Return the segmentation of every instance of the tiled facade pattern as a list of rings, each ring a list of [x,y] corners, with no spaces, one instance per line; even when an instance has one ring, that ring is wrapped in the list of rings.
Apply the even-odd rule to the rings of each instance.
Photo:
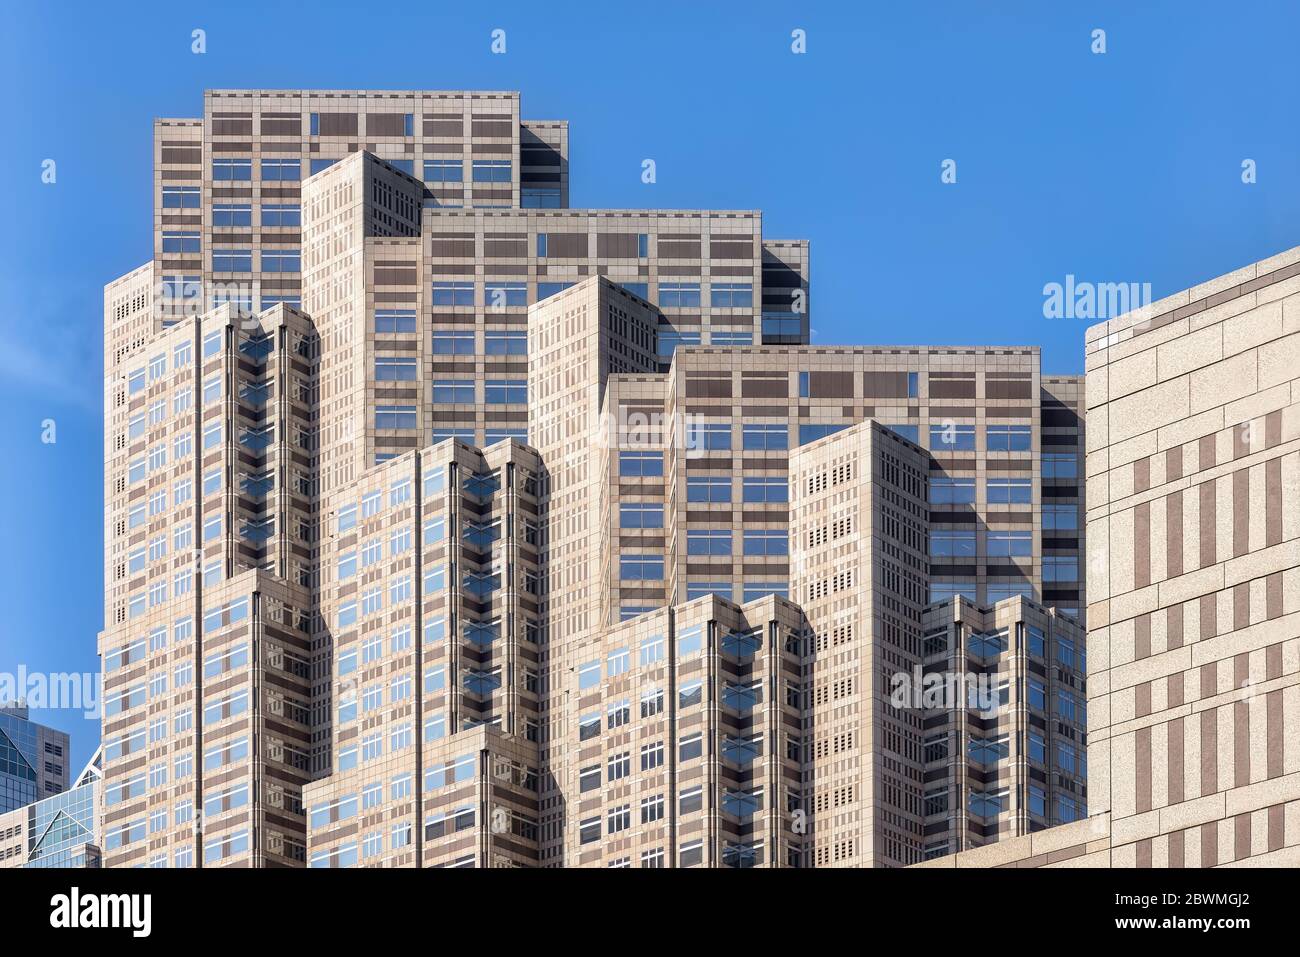
[[[310,605],[307,591],[260,570],[251,569],[198,589],[199,599],[185,602],[186,612],[203,602],[198,621],[190,614],[151,628],[181,611],[180,604],[162,610],[144,626],[158,647],[140,660],[107,671],[108,661],[127,657],[126,647],[112,644],[135,631],[134,625],[106,631],[102,639],[107,670],[104,725],[104,854],[106,866],[193,866],[200,854],[204,865],[293,866],[305,860],[302,788],[311,774],[311,655],[308,628]]]
[[[332,649],[333,726],[332,774],[308,788],[312,866],[423,864],[487,866],[505,860],[535,864],[537,839],[539,671],[539,463],[534,452],[512,441],[479,452],[453,440],[406,454],[366,471],[349,500],[333,512],[322,539],[323,573],[320,606]],[[492,791],[502,789],[499,802],[466,804],[458,783],[472,779]],[[493,822],[505,821],[505,830],[492,831]]]
[[[762,346],[736,352],[709,347],[677,352],[664,382],[645,376],[614,376],[610,382],[602,438],[609,461],[611,508],[663,502],[665,520],[653,532],[611,519],[612,554],[638,547],[665,552],[664,582],[612,580],[608,622],[662,602],[681,603],[711,591],[740,602],[772,590],[783,593],[790,577],[786,532],[789,522],[788,460],[794,448],[872,417],[930,452],[930,602],[960,594],[983,606],[1020,594],[1082,619],[1082,426],[1077,377],[1052,377],[1042,386],[1036,349]],[[644,476],[643,457],[663,453],[662,475]]]
[[[757,211],[567,210],[567,124],[520,121],[517,94],[210,91],[203,119],[157,121],[155,261],[105,287],[106,571],[105,862],[111,866],[811,866],[910,863],[926,851],[919,716],[884,713],[885,672],[919,657],[922,608],[958,593],[986,607],[1017,594],[1081,614],[1081,395],[1078,378],[1041,376],[1036,349],[813,347],[808,344],[808,242],[764,239]],[[791,533],[810,532],[826,501],[797,516],[794,459],[811,475],[828,455],[857,463],[851,499],[864,531],[799,563]],[[854,594],[819,591],[829,563],[849,547],[864,561]],[[884,533],[902,502],[911,524],[905,547]],[[846,647],[839,619],[852,620],[858,637]]]
[[[1089,820],[947,859],[949,865],[1172,867],[1279,866],[1300,863],[1300,736],[1296,733],[1300,691],[1300,394],[1300,249],[1291,249],[1087,331],[1089,607]]]
[[[949,443],[975,453],[960,462],[977,475],[976,459],[990,461],[989,471],[1000,477],[1018,466],[1035,477],[1023,480],[1025,504],[1041,501],[1035,463],[1038,438],[1031,411],[1020,424],[994,406],[995,428],[976,441],[974,423],[959,432],[952,417],[935,423],[911,408],[859,410],[827,403],[812,414],[791,401],[824,391],[864,402],[852,383],[859,378],[865,392],[879,383],[863,369],[882,349],[746,349],[721,369],[720,350],[688,349],[678,352],[668,377],[632,372],[610,376],[596,448],[606,460],[600,503],[599,573],[608,582],[595,613],[602,628],[655,607],[713,593],[747,601],[774,590],[800,601],[810,620],[809,647],[829,651],[838,637],[852,661],[878,652],[894,668],[919,661],[921,610],[929,600],[940,564],[929,565],[935,532],[989,525],[1004,535],[969,535],[969,554],[988,553],[988,542],[1017,538],[1023,555],[1017,591],[1039,596],[1032,557],[1039,520],[983,500],[975,507],[997,516],[990,522],[948,501],[933,503],[931,476],[966,478],[962,472],[936,473]],[[839,663],[830,655],[808,661],[802,693],[807,695],[805,791],[813,834],[804,859],[811,865],[909,864],[942,846],[922,824],[920,714],[898,714],[888,703],[888,671],[882,664],[879,680],[862,685],[880,698],[876,709],[860,707],[853,683],[828,676]],[[913,452],[911,515],[908,604],[889,594],[895,619],[873,627],[870,602],[864,602],[860,639],[850,643],[850,628],[828,625],[799,569],[797,528],[805,521],[792,504],[799,493],[788,460],[817,447],[817,435],[853,439],[863,415],[879,415],[894,428],[870,427]],[[1072,489],[1050,501],[1065,528],[1079,525],[1078,444],[1072,445],[1055,485]],[[897,567],[887,577],[867,562],[870,571],[852,591],[825,600],[830,607],[851,604],[890,582],[897,591]],[[837,769],[848,780],[858,760],[878,760],[892,777],[877,787],[870,776],[823,787]],[[928,396],[928,375],[883,375],[884,387]],[[1082,427],[1077,418],[1053,421],[1053,432],[1077,443]],[[988,449],[990,433],[1004,443],[1008,417],[1022,449]],[[839,361],[851,370],[830,381],[817,374],[818,362]],[[906,431],[939,447],[933,456],[900,437]],[[851,732],[821,719],[821,715],[847,711]],[[965,480],[973,503],[987,485],[972,477]],[[863,490],[881,489],[882,476],[866,471]],[[1069,403],[1074,379],[1051,380]],[[997,371],[991,387],[980,381],[979,394],[1003,388]],[[1026,795],[1025,768],[1017,768],[1015,780]],[[1007,830],[985,823],[991,840]],[[872,748],[878,736],[897,753]],[[988,559],[1005,568],[1011,557],[1004,554]],[[1038,394],[1027,375],[1023,395]],[[1000,808],[987,815],[993,820],[1008,814]],[[869,666],[857,680],[876,678]],[[941,373],[937,392],[950,388]],[[985,418],[971,409],[966,421]],[[960,350],[920,350],[946,355]],[[824,353],[848,357],[822,361]],[[890,728],[894,720],[915,726]],[[547,302],[535,312],[550,314]],[[575,554],[592,555],[584,545]]]
[[[533,210],[449,210],[420,205],[421,183],[361,153],[303,186],[305,305],[330,347],[322,380],[322,402],[328,413],[324,426],[338,439],[335,405],[346,406],[352,435],[366,435],[366,446],[353,449],[365,464],[449,437],[484,446],[507,438],[528,439],[528,307],[590,276],[603,275],[660,306],[657,330],[659,369],[666,369],[675,346],[707,343],[735,349],[765,340],[765,321],[778,341],[806,341],[807,243],[766,243],[761,236],[761,215],[754,212]],[[765,318],[768,297],[786,298],[798,307],[799,326],[787,318]],[[333,480],[326,440],[322,474]],[[769,262],[768,246],[779,247],[783,259]]]
[[[358,150],[369,151],[427,184],[428,203],[448,207],[484,206],[562,208],[568,205],[567,122],[521,122],[519,94],[511,92],[210,90],[206,92],[202,119],[156,119],[154,129],[154,186],[156,282],[171,295],[168,312],[200,312],[230,300],[252,313],[279,302],[301,305],[301,182]]]
[[[569,760],[547,764],[566,813],[544,816],[542,862],[588,867],[713,867],[800,866],[807,833],[795,823],[803,801],[801,775],[802,740],[799,653],[807,627],[798,608],[775,595],[739,606],[713,595],[688,603],[640,616],[602,632],[572,650],[573,670],[557,693],[566,703],[550,753],[568,752]]]
[[[921,761],[922,710],[892,701],[892,674],[911,674],[919,667],[921,618],[927,602],[929,510],[927,502],[930,457],[919,447],[876,421],[868,421],[798,447],[789,460],[791,596],[806,613],[810,629],[802,649],[803,785],[809,834],[808,867],[901,866],[921,859],[923,783]]]
[[[591,278],[532,307],[529,316],[529,434],[544,466],[542,539],[544,544],[542,609],[545,637],[541,658],[541,680],[544,698],[540,735],[541,759],[546,766],[541,803],[541,862],[570,863],[569,850],[579,843],[578,823],[568,809],[580,791],[572,741],[576,728],[576,717],[564,702],[578,692],[571,685],[602,622],[600,615],[606,577],[600,564],[602,537],[606,530],[599,508],[608,482],[605,462],[593,452],[593,441],[600,437],[605,384],[611,374],[649,372],[656,368],[655,346],[656,311],[648,303],[606,279]]]
[[[99,640],[104,666],[105,852],[108,863],[189,864],[196,859],[291,863],[304,859],[301,788],[311,768],[311,580],[313,575],[315,334],[303,314],[282,304],[249,318],[227,304],[199,317],[164,321],[152,336],[145,331],[160,321],[142,270],[106,291],[106,627]],[[263,851],[248,853],[253,833],[263,834]]]

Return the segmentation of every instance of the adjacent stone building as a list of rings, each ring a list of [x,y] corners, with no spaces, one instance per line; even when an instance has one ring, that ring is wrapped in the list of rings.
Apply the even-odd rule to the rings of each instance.
[[[1088,819],[936,861],[939,866],[1080,866],[1151,867],[1294,866],[1300,859],[1300,561],[1300,247],[1214,279],[1087,330],[1088,681]]]

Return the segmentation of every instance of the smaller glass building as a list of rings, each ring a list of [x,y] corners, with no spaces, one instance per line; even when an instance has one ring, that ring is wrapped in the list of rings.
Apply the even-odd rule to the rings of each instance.
[[[102,754],[97,751],[70,789],[0,817],[0,826],[11,821],[22,828],[22,853],[17,859],[5,862],[8,866],[66,868],[99,867],[101,855],[98,827],[102,774]]]

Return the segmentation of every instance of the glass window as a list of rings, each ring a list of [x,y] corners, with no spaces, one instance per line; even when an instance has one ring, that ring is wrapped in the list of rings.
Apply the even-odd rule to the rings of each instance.
[[[512,164],[510,160],[484,160],[474,159],[472,163],[472,177],[474,182],[499,182],[510,183],[512,178],[511,173]]]
[[[572,282],[537,282],[537,301],[541,301],[559,293],[572,286]],[[539,240],[545,237],[539,236]]]
[[[981,658],[996,657],[1006,651],[1008,647],[1007,631],[1004,629],[985,633],[973,632],[968,635],[967,642],[967,650],[970,655]]]
[[[417,328],[416,310],[396,309],[380,309],[375,312],[374,326],[376,333],[390,334],[415,332]]]
[[[974,557],[976,553],[976,533],[972,530],[933,530],[930,535],[930,552],[932,557]]]
[[[630,652],[627,647],[612,650],[607,656],[607,677],[613,678],[627,672],[630,668]]]
[[[251,249],[214,249],[212,253],[212,269],[217,272],[252,272],[252,262]]]
[[[693,681],[679,686],[679,708],[685,708],[701,704],[703,699],[702,682],[698,681]]]
[[[930,478],[930,504],[935,505],[962,504],[975,504],[975,480],[971,478],[956,478],[935,476]]]
[[[261,264],[263,272],[300,272],[300,252],[296,250],[263,250],[261,258]]]
[[[527,284],[523,282],[490,281],[484,284],[484,297],[483,304],[487,307],[498,310],[513,306],[527,306]]]
[[[1043,788],[1034,785],[1030,785],[1028,803],[1030,813],[1036,817],[1045,818],[1047,814],[1047,808],[1046,793]]]
[[[199,209],[201,204],[201,187],[165,186],[162,191],[162,204],[164,208],[188,208]]]
[[[775,556],[784,556],[789,554],[788,539],[788,534],[785,530],[767,529],[747,529],[743,531],[744,555]]]
[[[485,381],[484,396],[485,404],[518,404],[522,405],[527,403],[527,380],[489,380]]]
[[[820,423],[808,423],[799,425],[799,444],[804,445],[840,431],[848,427],[849,423],[838,424]]]
[[[977,588],[975,581],[962,579],[943,581],[932,581],[930,587],[929,602],[934,603],[960,596],[965,598],[972,602],[976,600]]]
[[[1043,559],[1042,577],[1044,582],[1074,582],[1079,580],[1078,555],[1045,555]]]
[[[752,283],[728,283],[712,282],[710,292],[710,303],[712,308],[753,308],[753,298]]]
[[[599,660],[581,664],[578,669],[579,690],[586,690],[595,687],[599,684],[601,674]]]
[[[1042,478],[1074,479],[1078,477],[1078,457],[1073,451],[1066,453],[1043,453],[1042,458]]]
[[[747,503],[787,503],[789,499],[788,484],[784,478],[754,477],[745,477],[743,481],[743,501]]]
[[[1028,733],[1028,754],[1030,759],[1040,764],[1046,763],[1046,748],[1044,735],[1042,732],[1031,729]]]
[[[527,444],[527,429],[511,429],[489,428],[485,429],[483,446],[487,447],[502,441],[514,439]]]
[[[687,554],[701,556],[723,556],[732,554],[732,533],[730,529],[723,530],[689,530],[687,534]]]
[[[432,283],[432,304],[439,306],[474,306],[474,283],[463,281],[439,281]]]
[[[930,426],[930,447],[932,451],[950,452],[955,451],[973,451],[975,447],[975,429],[973,425],[959,425],[951,423]]]
[[[301,177],[300,159],[273,158],[269,159],[264,158],[261,162],[261,176],[263,181],[298,181]]]
[[[622,555],[620,559],[620,580],[662,580],[664,576],[664,561],[662,555]]]
[[[488,355],[516,355],[521,356],[527,354],[527,332],[523,330],[486,330],[484,337],[484,352]]]
[[[222,158],[212,160],[212,178],[216,181],[250,181],[252,177],[252,164],[251,159]]]
[[[1040,681],[1036,679],[1030,678],[1027,683],[1028,692],[1027,695],[1027,700],[1030,707],[1042,712],[1046,712],[1046,692],[1045,685]]]
[[[919,443],[919,425],[915,424],[898,423],[894,424],[886,424],[885,427],[906,439],[914,443]]]
[[[642,641],[640,647],[640,666],[645,667],[651,666],[665,659],[666,649],[665,637],[660,634],[650,636]]]
[[[621,502],[620,507],[620,528],[662,528],[664,520],[664,508],[662,503],[650,502]]]
[[[248,227],[252,225],[252,209],[251,204],[213,204],[212,209],[213,227],[230,228]]]
[[[1008,736],[1004,734],[989,738],[971,737],[968,742],[968,757],[971,762],[987,767],[996,764],[1007,757],[1009,753]]]
[[[986,445],[988,451],[1028,451],[1031,447],[1031,427],[1027,425],[989,425],[986,430]]]
[[[685,658],[701,652],[703,647],[703,626],[697,625],[689,628],[681,629],[678,633],[678,658]]]
[[[972,791],[969,797],[969,810],[973,816],[985,819],[996,816],[1006,809],[1007,795],[1007,789],[986,792]]]
[[[678,308],[699,308],[701,304],[700,287],[699,282],[659,282],[658,287],[659,305],[663,307]]]
[[[990,530],[987,534],[987,554],[991,557],[995,556],[1006,557],[1028,557],[1032,555],[1032,532],[1026,531],[994,531]]]
[[[709,423],[691,422],[687,427],[687,450],[730,450],[732,446],[732,429],[730,423]]]
[[[619,453],[619,467],[620,475],[624,477],[660,477],[664,475],[663,453],[656,451],[627,451]]]
[[[167,253],[195,253],[200,252],[201,248],[200,236],[198,232],[178,232],[164,231],[162,235],[162,252]]]
[[[742,430],[743,449],[748,450],[775,451],[788,449],[788,429],[786,425],[745,424]]]
[[[1045,503],[1042,507],[1042,527],[1045,531],[1049,530],[1060,531],[1072,531],[1078,529],[1078,505],[1074,503]]]
[[[426,183],[445,182],[463,182],[463,161],[459,159],[433,159],[423,161],[423,178]]]
[[[435,329],[432,335],[432,350],[435,355],[475,355],[475,335],[473,330]]]
[[[688,580],[686,589],[687,593],[685,600],[689,601],[710,595],[716,595],[728,600],[732,599],[734,590],[732,582],[725,580],[710,581]]]
[[[777,582],[773,581],[763,582],[745,581],[742,586],[742,601],[747,602],[770,595],[774,595],[784,598],[789,598],[789,586],[787,582]]]
[[[261,208],[261,222],[263,226],[274,227],[301,227],[301,210],[299,205],[293,204],[263,204]]]
[[[476,434],[474,428],[437,427],[431,431],[431,445],[449,439],[455,439],[470,444],[475,444]]]
[[[700,332],[675,330],[667,328],[659,328],[657,338],[657,354],[660,358],[667,359],[671,357],[678,346],[695,346],[700,345],[702,341]]]
[[[417,414],[415,406],[377,406],[375,414],[375,429],[413,429],[417,427]]]
[[[693,503],[728,503],[732,501],[732,479],[728,476],[689,476],[687,480],[687,501]]]
[[[475,383],[473,379],[467,380],[435,380],[432,384],[431,400],[435,403],[454,404],[473,404],[475,400]]]
[[[1086,670],[1083,653],[1079,649],[1073,640],[1058,636],[1056,640],[1056,660],[1065,667],[1082,671]]]
[[[416,381],[419,376],[418,361],[415,357],[395,356],[375,356],[375,380],[380,381]]]
[[[521,189],[521,208],[561,208],[561,194],[559,188],[547,187],[526,187]]]
[[[710,336],[710,344],[716,346],[749,346],[753,344],[753,332],[718,331],[714,330]]]

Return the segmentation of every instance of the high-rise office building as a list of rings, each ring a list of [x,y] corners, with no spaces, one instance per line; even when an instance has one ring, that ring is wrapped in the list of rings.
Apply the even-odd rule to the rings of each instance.
[[[20,703],[0,704],[0,813],[20,808],[64,791],[68,786],[69,738],[67,734],[31,720],[29,708]]]
[[[1300,247],[1175,294],[1087,331],[1089,692],[1087,700],[1088,817],[1081,821],[944,859],[935,866],[1095,866],[1140,867],[1294,866],[1300,859],[1300,540]]]
[[[202,120],[158,120],[154,261],[105,287],[105,864],[167,866],[885,866],[1030,831],[1083,811],[1057,800],[1056,779],[1036,799],[1029,765],[1009,744],[1001,766],[970,776],[957,763],[969,752],[997,766],[1019,696],[900,707],[889,696],[893,675],[934,666],[1007,681],[1038,666],[1029,655],[1012,669],[969,655],[969,635],[998,631],[1079,642],[1070,620],[1083,618],[1083,425],[1079,379],[1042,375],[1036,347],[859,347],[809,345],[808,242],[764,237],[758,211],[568,210],[567,126],[521,121],[517,94],[210,91]],[[927,759],[926,740],[951,727],[947,752]],[[979,794],[978,827],[957,813]],[[937,809],[941,776],[955,804]]]

